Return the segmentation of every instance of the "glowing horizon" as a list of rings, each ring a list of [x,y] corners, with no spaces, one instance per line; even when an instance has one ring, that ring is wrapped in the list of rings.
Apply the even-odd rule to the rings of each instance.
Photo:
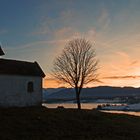
[[[97,82],[93,83],[88,83],[90,84],[85,85],[85,87],[90,87],[105,86],[120,87],[132,87],[139,88],[140,86],[140,76],[118,76],[114,77],[104,77],[100,79],[102,81],[98,83]],[[43,88],[55,88],[66,87],[70,87],[70,86],[64,83],[59,83],[57,80],[48,78],[44,78],[43,83]],[[125,82],[128,84],[123,85],[122,83],[123,83]],[[132,79],[130,80],[129,81],[128,83],[128,78],[129,79]],[[104,81],[105,79],[105,83]],[[106,80],[107,79],[109,80]]]

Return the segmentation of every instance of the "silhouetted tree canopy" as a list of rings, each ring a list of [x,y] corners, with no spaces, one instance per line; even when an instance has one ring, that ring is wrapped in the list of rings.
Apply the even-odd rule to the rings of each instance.
[[[53,76],[59,80],[59,81],[67,83],[72,87],[75,88],[76,93],[76,97],[79,110],[80,108],[81,110],[80,99],[80,94],[83,87],[85,85],[89,83],[97,80],[97,76],[96,72],[98,67],[97,66],[98,62],[96,58],[95,51],[91,43],[85,39],[74,39],[70,41],[69,41],[60,55],[60,56],[57,57],[54,62],[53,72]]]

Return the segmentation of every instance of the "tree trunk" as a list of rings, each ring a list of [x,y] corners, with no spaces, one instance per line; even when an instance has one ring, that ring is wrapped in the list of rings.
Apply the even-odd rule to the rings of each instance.
[[[81,109],[80,96],[80,95],[77,91],[76,94],[77,104],[79,111]]]

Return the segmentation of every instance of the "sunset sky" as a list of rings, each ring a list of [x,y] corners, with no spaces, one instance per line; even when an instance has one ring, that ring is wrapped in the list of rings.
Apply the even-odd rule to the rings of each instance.
[[[140,87],[140,0],[0,0],[0,41],[5,54],[4,58],[16,59],[21,60],[32,61],[36,61],[40,64],[46,75],[46,77],[44,80],[44,87],[52,87],[65,86],[65,85],[57,83],[49,76],[53,65],[53,61],[57,55],[61,52],[67,42],[72,39],[78,37],[83,37],[89,40],[93,45],[96,50],[97,57],[99,60],[99,78],[101,81],[101,83],[91,83],[89,86],[107,85],[112,86],[129,86]]]

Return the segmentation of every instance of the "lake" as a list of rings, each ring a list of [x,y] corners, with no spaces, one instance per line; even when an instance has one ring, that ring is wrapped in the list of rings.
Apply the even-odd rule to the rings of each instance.
[[[58,106],[62,106],[66,108],[77,108],[77,104],[75,103],[58,103],[52,104],[54,103],[46,104],[46,103],[42,105],[45,106],[49,108],[57,108]],[[94,107],[94,109],[100,104],[92,103],[82,103],[81,105],[82,109],[93,109]]]
[[[77,104],[73,103],[55,103],[57,104],[49,103],[51,104],[44,103],[43,106],[50,108],[57,108],[59,106],[63,106],[65,108],[77,108]],[[137,116],[140,116],[140,112],[128,111],[102,111],[104,112],[111,113],[126,114]],[[82,103],[81,105],[82,109],[95,109],[98,105],[102,105],[98,103]]]

